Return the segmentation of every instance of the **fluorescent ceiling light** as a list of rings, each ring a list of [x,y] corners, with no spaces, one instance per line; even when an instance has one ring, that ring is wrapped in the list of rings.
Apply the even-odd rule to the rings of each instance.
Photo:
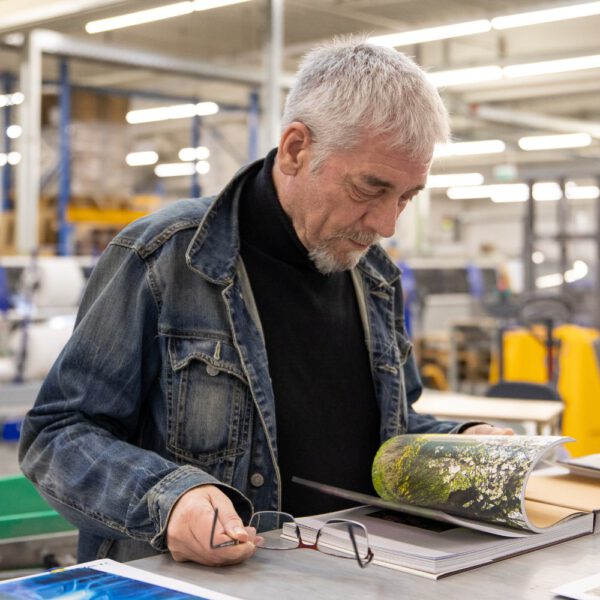
[[[132,152],[126,155],[126,161],[127,165],[132,166],[142,166],[155,164],[158,160],[158,154],[154,151],[140,151],[136,152]]]
[[[575,260],[572,269],[568,270],[565,274],[565,281],[570,282],[576,281],[584,278],[587,274],[589,270],[588,265],[584,261],[580,260]]]
[[[503,74],[503,69],[499,66],[493,65],[485,66],[428,73],[429,78],[436,87],[447,87],[477,82],[498,80],[502,78]]]
[[[219,108],[217,104],[213,102],[201,102],[197,104],[185,104],[135,110],[129,111],[126,115],[127,123],[134,124],[162,121],[171,119],[190,118],[196,116],[205,116],[214,114],[218,112]]]
[[[15,105],[20,105],[24,100],[24,94],[20,92],[16,92],[11,94],[6,94],[0,95],[0,107],[3,107]]]
[[[532,192],[534,200],[539,201],[556,201],[562,199],[562,189],[558,183],[550,181],[551,182],[539,182],[534,184],[533,187]]]
[[[454,143],[440,144],[436,145],[434,152],[434,158],[456,156],[461,156],[500,153],[504,151],[506,147],[502,140],[482,140],[480,141],[458,142]]]
[[[539,251],[534,251],[531,256],[531,259],[534,264],[541,264],[545,261],[545,256],[542,251],[537,250]]]
[[[461,200],[464,199],[474,199],[489,198],[495,202],[522,202],[527,200],[529,196],[529,189],[527,184],[521,183],[515,184],[497,184],[474,186],[456,187],[452,187],[447,190],[447,196],[451,199]]]
[[[579,57],[514,65],[507,66],[503,68],[503,75],[508,78],[513,78],[566,72],[596,68],[600,68],[600,55],[589,55]]]
[[[460,23],[397,33],[370,37],[368,41],[374,44],[391,47],[395,47],[415,44],[432,41],[451,38],[491,31],[491,24],[489,20],[477,20],[473,21]]]
[[[194,11],[202,11],[232,5],[249,1],[250,0],[194,0],[193,3]]]
[[[190,147],[183,148],[179,151],[178,156],[180,160],[185,162],[192,161],[199,161],[206,160],[210,156],[210,152],[208,148],[204,146],[200,146],[196,148]]]
[[[573,182],[567,182],[565,186],[565,191],[566,197],[571,200],[596,199],[600,197],[600,189],[597,185],[578,186]]]
[[[429,175],[427,182],[427,188],[447,188],[453,186],[477,186],[482,184],[484,180],[484,176],[480,173],[457,173],[453,174],[447,174]]]
[[[195,172],[195,167],[194,163],[163,163],[157,165],[154,170],[155,174],[159,177],[166,177],[189,176],[193,175]]]
[[[207,174],[210,170],[210,165],[207,161],[202,160],[198,162],[197,162],[195,166],[196,166],[196,172],[200,174]]]
[[[563,283],[563,276],[559,273],[552,274],[544,275],[536,278],[536,288],[544,288],[557,287]]]
[[[589,273],[589,267],[583,260],[575,260],[572,268],[565,272],[564,276],[560,273],[555,273],[542,276],[536,278],[536,287],[541,288],[557,287],[563,283],[563,281],[570,283],[583,279]]]
[[[88,33],[93,34],[148,23],[192,13],[194,10],[192,1],[186,1],[177,3],[134,12],[114,17],[91,21],[86,24],[85,28]]]
[[[524,26],[570,19],[600,14],[600,2],[597,1],[556,8],[534,11],[494,18],[490,21],[493,28],[499,30]]]
[[[19,164],[21,160],[21,154],[18,152],[9,152],[7,156],[7,160],[8,164],[13,166]]]
[[[92,21],[86,24],[85,28],[88,33],[93,34],[157,21],[189,14],[193,12],[201,11],[244,2],[250,0],[202,0],[190,1],[186,1],[170,4],[113,17]]]
[[[538,136],[529,136],[520,138],[518,142],[519,147],[526,151],[546,150],[553,149],[574,148],[587,146],[591,144],[592,139],[590,135],[586,133],[575,133],[571,134],[546,135]]]
[[[16,125],[10,125],[6,130],[6,136],[11,139],[15,139],[19,138],[22,134],[22,127],[19,125],[14,124]]]

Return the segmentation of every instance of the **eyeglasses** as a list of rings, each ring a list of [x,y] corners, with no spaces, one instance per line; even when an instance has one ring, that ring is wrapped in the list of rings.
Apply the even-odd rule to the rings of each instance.
[[[262,549],[275,550],[310,549],[334,556],[347,559],[355,559],[361,568],[367,567],[373,559],[373,553],[369,545],[367,529],[363,524],[352,520],[332,518],[327,521],[317,530],[314,543],[307,543],[302,540],[300,527],[293,516],[287,513],[272,511],[262,511],[253,514],[248,525],[255,528],[257,532],[264,532],[279,529],[283,530],[281,536],[264,538],[257,546]],[[218,509],[215,509],[211,531],[210,544],[212,549],[223,548],[239,544],[238,540],[230,540],[216,544],[214,540],[218,519]]]

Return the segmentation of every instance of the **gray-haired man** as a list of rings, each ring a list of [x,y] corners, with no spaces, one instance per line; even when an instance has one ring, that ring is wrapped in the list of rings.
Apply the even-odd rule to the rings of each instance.
[[[290,479],[295,475],[371,494],[370,463],[381,441],[404,432],[512,433],[483,424],[441,422],[411,410],[422,389],[405,331],[399,272],[376,243],[380,238],[393,235],[397,217],[426,182],[435,144],[448,138],[448,116],[434,86],[411,60],[400,53],[350,39],[318,47],[306,56],[286,104],[283,130],[278,148],[237,174],[217,198],[179,202],[129,226],[113,240],[90,278],[73,336],[50,373],[23,429],[20,465],[49,501],[80,528],[80,561],[106,556],[123,561],[167,550],[176,559],[216,565],[240,562],[255,553],[256,531],[244,526],[252,510],[284,510],[296,515],[339,509],[338,501],[295,486]],[[210,548],[210,534],[215,508],[219,513],[215,541],[238,540],[240,544],[218,549]]]

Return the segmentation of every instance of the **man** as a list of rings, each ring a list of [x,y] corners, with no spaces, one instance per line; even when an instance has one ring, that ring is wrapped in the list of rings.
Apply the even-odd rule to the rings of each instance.
[[[253,510],[285,510],[297,516],[339,508],[339,502],[290,483],[294,475],[370,493],[370,463],[381,441],[403,432],[511,433],[485,425],[441,422],[411,410],[422,389],[405,332],[399,272],[376,243],[380,238],[393,235],[398,214],[425,185],[435,143],[448,139],[448,117],[436,91],[416,65],[400,53],[349,39],[317,48],[306,57],[287,101],[280,144],[266,158],[240,171],[216,199],[181,201],[128,227],[112,241],[91,276],[72,337],[50,373],[22,429],[21,466],[51,504],[80,528],[80,561],[106,556],[122,561],[169,550],[174,558],[215,565],[239,562],[254,554],[256,531],[243,526]],[[210,548],[210,530],[216,508],[220,516],[215,541],[238,540],[240,544],[218,549]]]

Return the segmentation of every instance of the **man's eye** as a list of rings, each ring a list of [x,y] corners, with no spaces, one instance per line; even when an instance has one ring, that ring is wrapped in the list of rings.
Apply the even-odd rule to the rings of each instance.
[[[362,196],[369,199],[372,198],[376,198],[380,196],[382,192],[380,191],[382,190],[367,190],[358,188],[358,193]]]

